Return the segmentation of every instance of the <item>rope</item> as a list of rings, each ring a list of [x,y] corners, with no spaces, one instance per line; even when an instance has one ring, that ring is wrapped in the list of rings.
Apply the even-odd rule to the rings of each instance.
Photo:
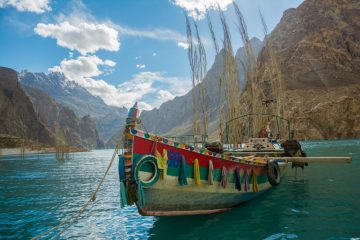
[[[153,156],[155,153],[156,147],[159,140],[159,139],[156,135],[156,140],[153,141],[152,147],[150,152]]]
[[[81,215],[86,209],[90,204],[90,203],[95,201],[97,192],[99,191],[102,184],[109,171],[114,160],[118,152],[119,148],[119,144],[117,144],[115,148],[114,152],[107,169],[96,189],[93,193],[89,199],[80,209],[74,216],[65,221],[64,221],[53,227],[46,232],[36,236],[32,238],[32,240],[36,240],[48,235],[49,234],[57,230],[61,227],[65,225],[67,225],[64,229],[60,231],[57,235],[51,238],[51,239],[55,239],[68,229]]]
[[[139,123],[141,127],[142,126],[144,128],[145,132],[149,134],[149,133],[144,124],[140,121]]]

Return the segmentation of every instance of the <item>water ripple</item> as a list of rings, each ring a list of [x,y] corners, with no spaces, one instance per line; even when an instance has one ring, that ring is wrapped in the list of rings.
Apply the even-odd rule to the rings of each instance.
[[[290,169],[279,187],[274,188],[261,197],[225,213],[203,216],[159,217],[141,217],[134,206],[129,206],[119,209],[119,185],[117,171],[117,163],[113,165],[95,202],[82,214],[80,219],[59,237],[63,239],[208,239],[359,239],[360,213],[359,201],[360,197],[360,183],[358,175],[360,171],[360,139],[351,141],[322,141],[306,142],[302,144],[310,156],[338,156],[349,154],[354,158],[352,164],[344,165],[318,165],[312,164],[303,171]],[[0,157],[0,239],[28,239],[44,232],[77,213],[80,207],[88,200],[105,170],[113,150],[100,150],[91,152],[74,154],[74,159],[66,161],[56,161],[54,154],[30,155],[23,159],[18,156]],[[56,236],[61,229],[47,237]]]

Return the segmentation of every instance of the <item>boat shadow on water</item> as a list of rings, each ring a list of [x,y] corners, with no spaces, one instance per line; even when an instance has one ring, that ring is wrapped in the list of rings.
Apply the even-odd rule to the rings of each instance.
[[[287,195],[289,199],[295,195],[305,191],[304,186],[304,180],[300,179],[294,181],[300,181],[298,188],[295,188],[293,193],[286,192],[283,185],[281,188],[270,189],[261,195],[262,197],[243,203],[227,212],[207,215],[164,217],[156,217],[153,228],[149,232],[149,239],[242,239],[291,239],[291,237],[297,237],[295,233],[290,233],[286,223],[291,215],[295,215],[288,209],[294,209],[293,203],[285,198]],[[306,214],[295,214],[302,218],[306,218]],[[283,182],[289,182],[285,178]]]
[[[345,165],[340,168],[336,165],[326,165],[326,172],[323,165],[312,165],[304,170],[289,169],[279,187],[271,188],[260,197],[244,203],[227,212],[216,214],[193,216],[165,217],[156,217],[153,227],[149,232],[150,239],[260,239],[272,240],[277,239],[349,239],[353,237],[358,237],[360,233],[358,227],[360,220],[358,200],[360,195],[360,191],[354,181],[358,181],[357,175],[360,168],[360,155],[358,141],[338,141],[327,148],[328,154],[336,155],[348,151],[354,158],[353,164]],[[311,155],[321,154],[322,149],[308,149]],[[347,143],[351,144],[345,149],[337,149],[336,146]],[[325,146],[328,142],[321,141]]]

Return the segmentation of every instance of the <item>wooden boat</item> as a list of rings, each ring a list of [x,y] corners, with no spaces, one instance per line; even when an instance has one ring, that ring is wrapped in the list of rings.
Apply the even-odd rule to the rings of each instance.
[[[294,157],[294,162],[291,157],[270,157],[266,155],[258,156],[238,156],[229,152],[220,153],[174,141],[170,139],[152,134],[137,128],[137,109],[136,105],[130,110],[124,133],[124,149],[119,158],[119,173],[121,184],[121,200],[123,205],[135,203],[141,215],[161,216],[208,214],[226,211],[244,202],[252,199],[260,195],[272,187],[279,185],[286,168],[290,162],[304,163],[306,161],[320,161],[325,159],[318,158],[314,160],[314,158]],[[349,158],[333,159],[333,160],[350,162]]]

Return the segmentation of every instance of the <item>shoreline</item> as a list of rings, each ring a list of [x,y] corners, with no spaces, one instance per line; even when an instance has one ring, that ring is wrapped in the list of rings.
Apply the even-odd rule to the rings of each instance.
[[[10,156],[19,155],[38,154],[52,153],[56,154],[56,152],[57,152],[55,147],[42,148],[40,149],[24,148],[17,147],[19,148],[0,148],[0,156]],[[71,153],[78,152],[87,152],[91,151],[91,150],[83,148],[71,148],[69,152]]]

